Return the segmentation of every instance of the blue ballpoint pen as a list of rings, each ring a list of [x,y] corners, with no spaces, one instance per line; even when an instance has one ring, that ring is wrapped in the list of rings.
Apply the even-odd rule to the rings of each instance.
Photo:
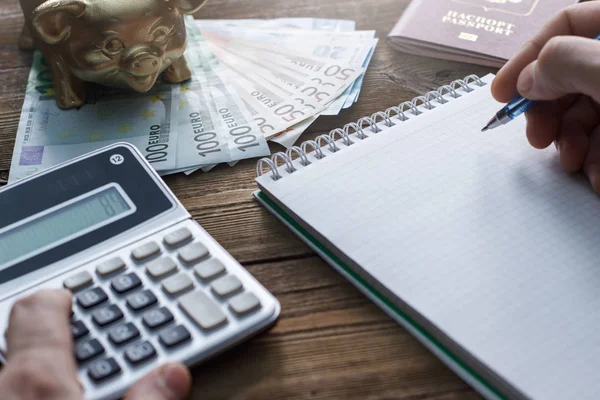
[[[494,116],[482,130],[482,132],[496,128],[509,122],[527,111],[535,104],[535,101],[527,99],[519,95],[514,98]],[[600,40],[600,35],[597,35],[594,40]]]
[[[535,102],[533,100],[529,100],[519,95],[518,95],[499,111],[495,115],[482,130],[482,132],[493,129],[502,125],[506,124],[512,120],[525,112],[532,107]]]

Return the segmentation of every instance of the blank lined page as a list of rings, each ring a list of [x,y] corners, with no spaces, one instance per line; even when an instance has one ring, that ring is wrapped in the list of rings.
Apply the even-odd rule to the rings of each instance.
[[[562,172],[554,146],[544,150],[533,149],[526,140],[524,118],[498,129],[483,133],[479,131],[502,105],[492,99],[490,89],[491,75],[484,79],[488,84],[436,108],[381,132],[275,181],[266,175],[257,179],[264,188],[385,286],[465,349],[528,397],[548,399],[597,399],[600,392],[600,236],[600,201],[584,178]]]

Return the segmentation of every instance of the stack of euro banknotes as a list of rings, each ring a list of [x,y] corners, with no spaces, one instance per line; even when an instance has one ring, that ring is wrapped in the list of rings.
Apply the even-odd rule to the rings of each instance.
[[[35,52],[20,120],[8,183],[14,182],[64,161],[116,142],[128,142],[136,146],[159,174],[190,173],[200,170],[207,172],[219,164],[235,165],[239,160],[267,156],[271,153],[269,141],[288,147],[294,145],[305,130],[321,115],[335,115],[357,101],[361,89],[363,76],[377,44],[374,31],[356,31],[354,21],[310,18],[288,18],[269,20],[196,20],[189,17],[186,21],[188,40],[185,56],[192,72],[191,80],[176,85],[159,82],[148,92],[143,94],[93,85],[88,90],[86,104],[77,110],[61,110],[56,106],[50,72],[40,52]]]

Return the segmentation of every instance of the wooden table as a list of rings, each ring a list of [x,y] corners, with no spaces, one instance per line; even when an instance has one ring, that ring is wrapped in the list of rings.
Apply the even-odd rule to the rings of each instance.
[[[476,399],[481,398],[402,328],[396,324],[319,258],[253,199],[256,160],[248,160],[233,167],[219,166],[209,173],[167,177],[166,182],[196,219],[235,257],[279,299],[283,308],[280,320],[272,330],[209,362],[193,369],[194,386],[191,398],[198,399],[420,399]],[[376,30],[380,41],[365,79],[359,102],[338,116],[319,118],[301,139],[307,139],[401,102],[471,73],[484,74],[492,70],[476,66],[423,58],[399,53],[386,44],[386,36],[410,0],[251,0],[210,0],[195,17],[217,19],[294,17],[313,16],[355,20],[359,30]],[[23,20],[17,0],[2,0],[0,10],[0,180],[7,177],[28,74],[32,60],[32,53],[19,51],[17,44]],[[282,149],[272,144],[273,151]]]

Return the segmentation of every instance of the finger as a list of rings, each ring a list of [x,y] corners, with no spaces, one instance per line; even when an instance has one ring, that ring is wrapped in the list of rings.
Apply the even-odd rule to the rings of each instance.
[[[559,134],[562,120],[564,114],[575,99],[571,97],[566,97],[559,100],[551,102],[545,102],[537,104],[526,113],[527,123],[527,127],[526,131],[528,140],[531,145],[536,148],[541,149],[548,147],[551,143],[557,139]]]
[[[596,193],[600,194],[600,126],[597,126],[592,132],[589,139],[590,141],[588,150],[584,164],[583,169],[589,180],[591,185],[596,192]]]
[[[562,167],[569,172],[575,172],[581,170],[586,157],[589,146],[589,135],[600,122],[600,116],[596,108],[589,97],[585,96],[580,96],[576,102],[567,110],[562,120],[560,132],[556,143],[560,153],[560,159]]]
[[[82,389],[77,380],[77,369],[73,354],[72,334],[69,325],[69,319],[72,302],[71,294],[65,290],[48,291],[44,290],[16,302],[12,308],[9,319],[9,325],[6,333],[7,345],[7,360],[6,375],[13,377],[9,381],[16,382],[19,393],[27,393],[26,398],[33,398],[40,393],[44,393],[44,398],[50,399],[59,398],[63,399],[80,398]],[[28,385],[21,385],[26,381]]]
[[[567,94],[578,93],[588,95],[596,100],[600,100],[600,87],[597,83],[597,76],[600,71],[600,41],[577,37],[553,37],[546,45],[537,59],[523,69],[518,80],[517,87],[520,94],[529,99],[536,100],[555,100]]]
[[[69,320],[72,304],[71,293],[65,290],[50,291],[44,290],[16,302],[11,310],[8,329],[6,333],[7,341],[7,355],[9,360],[16,357],[50,353],[55,355],[74,367],[75,363],[72,356],[72,341]],[[65,354],[72,357],[64,357]]]
[[[591,38],[596,36],[598,32],[598,21],[600,17],[600,2],[593,1],[566,7],[552,18],[530,41],[526,42],[516,55],[510,59],[498,73],[492,84],[492,93],[496,100],[503,103],[507,102],[517,94],[517,83],[519,75],[524,68],[538,58],[542,49],[553,36],[573,35]]]
[[[166,364],[149,373],[134,385],[127,393],[125,400],[181,400],[186,398],[189,392],[191,384],[191,377],[189,371],[184,365],[178,364]]]

